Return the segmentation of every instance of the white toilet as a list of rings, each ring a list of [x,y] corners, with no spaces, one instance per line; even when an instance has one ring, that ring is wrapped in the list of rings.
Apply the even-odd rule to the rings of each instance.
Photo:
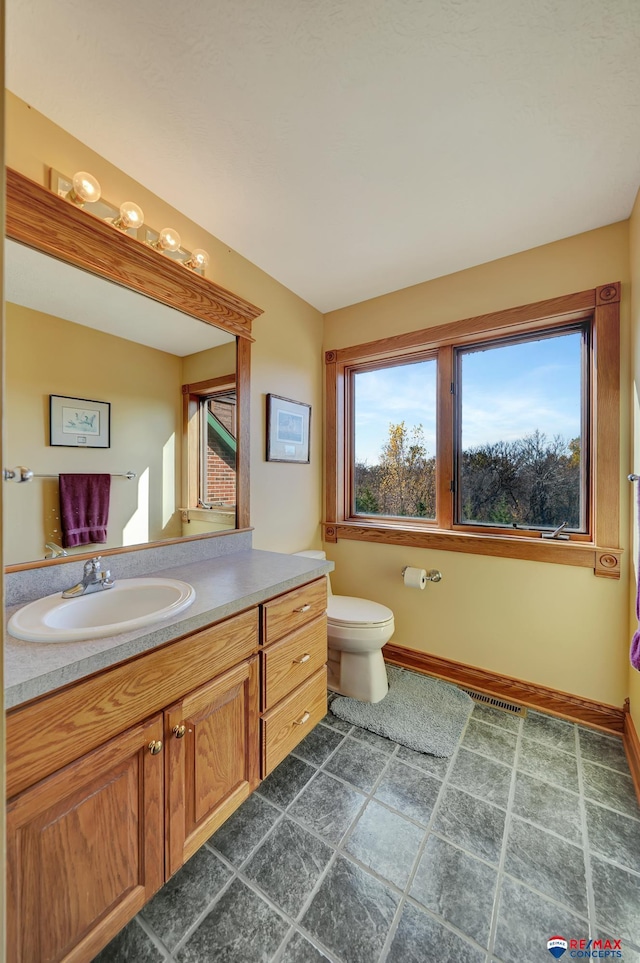
[[[388,683],[382,648],[391,638],[395,629],[393,612],[384,605],[362,598],[334,595],[328,575],[328,687],[343,695],[371,703],[379,702],[388,692]],[[304,551],[295,554],[318,559],[326,559],[324,551]]]

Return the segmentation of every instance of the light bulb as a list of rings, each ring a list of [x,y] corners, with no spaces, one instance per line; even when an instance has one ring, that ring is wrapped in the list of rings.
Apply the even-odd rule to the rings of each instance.
[[[202,249],[194,249],[191,254],[190,258],[184,262],[185,266],[195,270],[205,270],[209,264],[210,260],[208,253]]]
[[[162,250],[172,252],[179,250],[181,243],[181,238],[177,231],[171,228],[165,228],[160,231],[156,245],[156,247]]]
[[[119,217],[113,221],[113,225],[121,230],[136,229],[140,228],[144,222],[144,214],[141,208],[133,202],[127,201],[120,206],[119,213]]]
[[[98,201],[101,195],[101,188],[97,179],[88,172],[81,171],[75,173],[72,179],[72,189],[65,197],[75,204],[81,206],[86,203],[92,203]]]

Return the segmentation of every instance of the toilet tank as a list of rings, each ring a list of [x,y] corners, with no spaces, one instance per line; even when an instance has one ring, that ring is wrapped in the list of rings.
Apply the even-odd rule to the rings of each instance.
[[[297,556],[306,557],[319,560],[326,560],[326,552],[319,550],[307,550],[299,552],[293,554]],[[329,575],[329,574],[326,575],[327,583],[327,592],[329,596],[333,595]]]

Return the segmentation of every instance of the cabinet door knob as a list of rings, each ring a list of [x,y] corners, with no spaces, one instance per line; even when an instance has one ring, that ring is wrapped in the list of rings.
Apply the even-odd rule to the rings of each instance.
[[[158,740],[154,740],[149,743],[148,748],[151,754],[155,755],[161,752],[163,747],[162,741]]]
[[[292,661],[296,664],[303,664],[309,661],[311,657],[309,653],[305,653],[304,655]]]
[[[293,610],[295,611],[293,612],[300,613],[304,613],[310,610],[311,609],[311,605],[310,604],[306,604],[301,607]]]
[[[303,714],[303,715],[300,720],[294,720],[294,724],[297,725],[303,725],[307,722],[310,717],[310,713],[308,711]]]
[[[183,738],[186,732],[186,727],[185,723],[180,725],[177,725],[173,727],[172,731],[176,737],[179,739]]]

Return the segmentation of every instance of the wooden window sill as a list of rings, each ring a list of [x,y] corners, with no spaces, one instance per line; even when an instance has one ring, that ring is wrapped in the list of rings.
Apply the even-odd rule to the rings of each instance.
[[[621,549],[596,546],[592,542],[553,540],[517,536],[454,532],[404,524],[373,524],[359,520],[346,520],[342,522],[323,522],[324,539],[328,542],[336,542],[341,539],[353,540],[466,553],[471,554],[520,559],[592,568],[596,576],[620,579],[620,565]]]

